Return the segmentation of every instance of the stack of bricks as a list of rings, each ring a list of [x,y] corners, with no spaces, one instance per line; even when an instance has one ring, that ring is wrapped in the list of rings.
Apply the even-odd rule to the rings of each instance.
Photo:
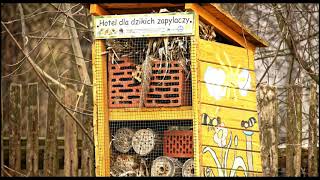
[[[145,107],[174,107],[187,105],[191,105],[191,96],[186,95],[191,93],[191,84],[186,82],[186,76],[183,69],[178,61],[171,61],[166,65],[166,61],[155,60],[152,67],[152,76],[150,82],[149,91],[145,100]]]
[[[119,61],[118,59],[115,63],[112,63],[110,59],[108,62],[109,82],[109,107],[113,108],[130,107],[139,107],[140,95],[142,88],[141,89],[141,84],[134,79],[132,75],[132,74],[136,68],[136,66],[133,62],[129,57],[121,57]]]
[[[193,157],[193,134],[192,130],[166,130],[165,132],[164,130],[163,150],[165,156],[181,158],[188,158]]]

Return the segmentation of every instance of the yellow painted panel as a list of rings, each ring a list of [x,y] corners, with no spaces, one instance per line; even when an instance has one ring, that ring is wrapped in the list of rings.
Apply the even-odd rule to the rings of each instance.
[[[187,120],[187,119],[191,120],[193,119],[192,106],[181,106],[183,107],[163,108],[121,108],[109,109],[109,117],[110,121],[117,121],[136,120]]]
[[[199,49],[200,47],[199,54],[199,60],[201,61],[205,61],[218,64],[236,67],[252,70],[254,70],[254,52],[251,51],[241,47],[237,47],[220,43],[203,40],[199,39]]]
[[[202,135],[201,139],[202,145],[206,145],[216,147],[225,147],[229,142],[231,136],[232,138],[230,149],[231,148],[232,149],[255,151],[259,152],[260,151],[260,147],[259,132],[254,132],[249,129],[245,130],[241,130],[222,127],[207,126],[203,125],[202,128]]]
[[[203,157],[202,166],[206,166],[213,167],[220,169],[230,169],[237,170],[237,169],[248,172],[262,172],[261,160],[259,152],[246,151],[236,150],[225,148],[221,148],[206,146],[202,146],[202,150],[201,152]],[[221,170],[220,173],[214,174],[217,176],[228,176],[232,175]]]
[[[244,90],[227,87],[219,86],[206,83],[201,83],[200,87],[201,91],[200,98],[200,102],[203,103],[222,106],[229,107],[239,108],[244,109],[256,111],[257,106],[256,105],[256,93],[252,91],[244,91]]]
[[[258,120],[257,112],[241,110],[237,109],[223,107],[211,105],[204,104],[200,104],[200,112],[201,117],[206,117],[202,115],[204,114],[208,115],[207,119],[208,118],[213,120],[215,118],[220,117],[221,121],[224,122],[224,126],[229,128],[244,129],[246,129],[245,128],[241,126],[241,122],[244,121],[248,124],[249,118],[253,117],[256,121],[256,122],[250,129],[254,131],[259,131]]]
[[[220,85],[236,88],[243,89],[255,90],[256,84],[255,78],[256,80],[255,72],[249,70],[220,65],[211,63],[204,62],[200,62],[200,81],[212,84],[215,84],[220,83]]]
[[[219,173],[218,168],[206,166],[201,168],[201,176],[208,177],[218,177],[219,175]],[[238,169],[233,175],[233,177],[241,177],[250,176],[259,177],[263,176],[263,173],[261,172],[250,172],[244,173],[246,172],[241,169]],[[231,169],[220,169],[224,172],[226,172],[227,176],[227,177],[231,177],[230,176]]]

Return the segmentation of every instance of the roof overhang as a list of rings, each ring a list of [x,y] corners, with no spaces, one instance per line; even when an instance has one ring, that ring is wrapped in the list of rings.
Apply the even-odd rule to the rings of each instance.
[[[268,43],[264,40],[253,33],[248,29],[241,23],[224,10],[217,4],[213,3],[150,3],[104,3],[100,4],[90,4],[90,13],[94,15],[102,15],[125,14],[135,14],[157,12],[162,8],[166,8],[170,11],[174,11],[176,9],[190,9],[198,13],[200,17],[200,19],[214,26],[214,27],[217,32],[234,41],[243,47],[247,47],[250,49],[254,49],[257,47],[267,47]]]

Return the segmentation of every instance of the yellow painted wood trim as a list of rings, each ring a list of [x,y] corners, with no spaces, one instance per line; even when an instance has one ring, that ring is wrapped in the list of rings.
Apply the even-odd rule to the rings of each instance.
[[[247,41],[244,40],[243,37],[238,34],[231,29],[222,22],[209,13],[209,12],[200,6],[195,3],[187,3],[186,5],[186,9],[191,9],[195,11],[200,16],[209,23],[214,26],[217,31],[229,37],[239,44],[243,47],[247,47],[249,49],[253,51],[255,50],[255,46],[251,43]]]
[[[255,73],[254,71],[242,70],[244,69],[230,67],[228,66],[224,66],[211,63],[204,62],[200,62],[200,81],[202,82],[209,83],[217,85],[215,81],[212,79],[215,78],[210,76],[207,74],[206,76],[206,72],[217,71],[221,72],[223,71],[225,73],[226,77],[225,81],[219,85],[226,86],[238,89],[247,89],[253,91],[255,91],[256,87],[256,83],[255,78],[256,78]]]
[[[210,3],[210,5],[215,7],[220,13],[224,14],[227,18],[231,19],[234,23],[238,25],[238,26],[243,28],[245,32],[247,32],[249,34],[258,41],[264,46],[266,47],[270,44],[263,39],[255,34],[256,33],[251,32],[251,30],[243,26],[241,22],[240,22],[229,14],[229,13],[224,10],[219,4],[215,3]],[[204,9],[208,9],[205,7],[204,5]]]
[[[236,68],[248,69],[253,71],[255,67],[254,62],[254,52],[241,47],[238,47],[221,43],[213,42],[200,39],[199,42],[200,53],[199,56],[200,61],[201,61],[223,65]]]
[[[224,126],[228,128],[244,130],[246,128],[241,127],[241,122],[244,121],[248,121],[251,117],[255,118],[256,122],[250,129],[253,131],[258,132],[259,130],[258,121],[258,115],[256,111],[250,111],[242,110],[231,108],[217,106],[204,104],[200,104],[200,109],[201,115],[203,114],[207,114],[210,119],[220,117],[221,121],[224,122]]]
[[[202,135],[201,139],[203,147],[204,146],[208,146],[217,147],[217,149],[219,145],[218,143],[214,141],[214,137],[220,137],[219,133],[217,131],[221,130],[219,129],[224,129],[224,133],[226,134],[225,139],[225,143],[228,144],[229,139],[232,133],[232,143],[230,149],[232,149],[242,151],[251,151],[260,152],[260,145],[259,132],[255,132],[251,131],[251,127],[245,130],[233,129],[232,128],[216,127],[203,125],[202,128]],[[250,137],[250,142],[252,143],[252,147],[249,149],[247,149],[247,145],[246,144],[247,140],[247,136],[244,134],[247,132],[251,132],[252,134]],[[234,141],[234,139],[235,136],[237,136],[237,140],[238,142],[236,147]],[[225,123],[227,123],[228,122],[221,120]],[[255,124],[256,127],[259,124]],[[240,123],[239,121],[239,125],[240,127]],[[223,139],[225,138],[220,138]]]
[[[207,168],[211,169],[213,171],[206,177],[213,177],[212,174],[212,173],[216,176],[214,177],[218,176],[218,168],[209,166],[206,166],[201,168],[202,176],[204,176],[204,173]],[[250,177],[258,177],[263,176],[263,172],[261,171],[254,171],[250,172],[249,170],[248,175]],[[238,168],[235,177],[245,177],[244,171],[240,168]],[[222,169],[223,172],[227,171],[227,177],[229,177],[231,169]]]
[[[105,46],[104,40],[95,40],[92,47],[93,53],[92,52],[93,58],[92,62],[93,70],[93,94],[94,100],[93,98],[94,104],[94,132],[95,152],[96,176],[110,176],[110,159],[109,144],[110,140],[109,135],[108,107],[107,102],[107,85],[106,78],[107,80],[106,65],[106,57],[100,54],[105,51]]]
[[[202,103],[207,104],[216,105],[220,106],[236,108],[246,110],[256,111],[257,109],[256,95],[255,91],[246,91],[246,96],[242,96],[240,92],[242,90],[233,88],[214,85],[206,83],[201,83],[201,94],[200,99]]]
[[[96,16],[107,15],[111,14],[109,13],[103,8],[99,5],[97,4],[90,4],[90,14]]]
[[[168,108],[119,108],[109,109],[109,117],[110,121],[124,121],[131,120],[129,121],[140,120],[188,120],[192,120],[193,118],[192,106],[183,106],[182,107]],[[127,118],[130,117],[130,119]]]
[[[248,154],[250,154],[249,157],[252,153],[253,165],[253,167],[251,171],[252,172],[262,172],[262,165],[260,156],[260,152],[256,152],[244,151],[230,149],[228,150],[227,163],[227,168],[223,168],[224,169],[232,169],[232,166],[234,162],[234,157],[237,156],[241,156],[243,160],[246,165],[247,171],[250,171],[248,167],[247,158]],[[227,148],[211,147],[207,146],[203,146],[201,150],[201,153],[203,153],[203,162],[202,166],[217,167],[217,166],[211,154],[209,149],[213,150],[216,154],[217,158],[221,165],[223,167],[222,163],[224,162],[225,153]],[[228,174],[224,176],[228,176],[231,174],[227,173]],[[218,174],[215,175],[218,176]]]

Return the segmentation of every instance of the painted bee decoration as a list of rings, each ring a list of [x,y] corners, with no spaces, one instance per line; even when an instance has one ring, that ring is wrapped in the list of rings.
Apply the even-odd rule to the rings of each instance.
[[[202,120],[202,125],[217,126],[221,124],[221,118],[219,117],[213,117],[212,119],[205,113],[203,113],[201,118]]]
[[[241,127],[243,127],[247,129],[247,128],[252,127],[253,127],[255,123],[257,123],[256,119],[254,117],[250,117],[248,121],[246,121],[242,120],[241,125]]]

